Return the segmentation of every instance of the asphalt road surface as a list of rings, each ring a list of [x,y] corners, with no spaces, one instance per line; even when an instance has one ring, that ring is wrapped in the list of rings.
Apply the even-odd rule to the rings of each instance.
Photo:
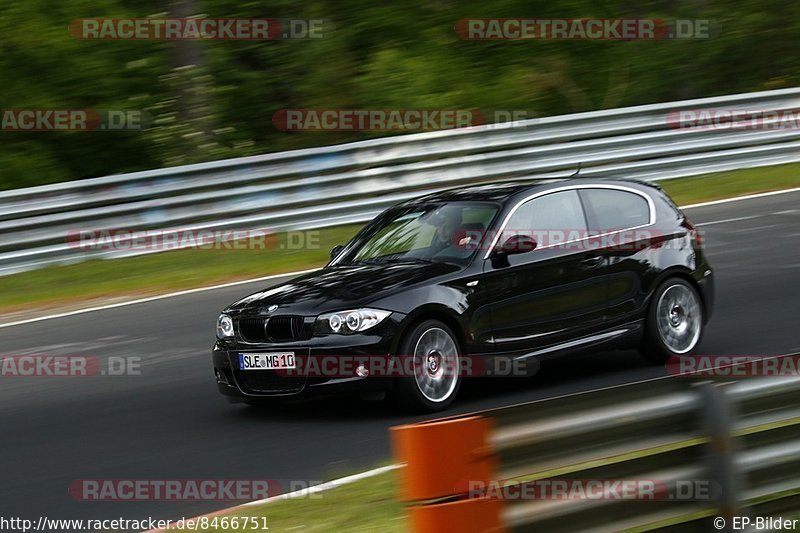
[[[210,360],[215,318],[226,304],[277,280],[212,290],[128,306],[0,328],[1,355],[88,355],[100,358],[141,357],[141,375],[121,377],[28,378],[0,377],[0,516],[67,518],[181,518],[229,506],[219,502],[80,502],[66,492],[70,483],[78,479],[278,479],[287,487],[289,480],[322,480],[371,468],[390,458],[388,427],[416,419],[397,415],[381,402],[342,398],[313,399],[272,411],[227,404],[215,389]],[[687,214],[705,230],[707,246],[717,281],[717,308],[699,352],[707,354],[776,354],[800,350],[800,191],[691,209]],[[664,374],[664,368],[648,366],[635,352],[608,352],[545,361],[537,375],[529,379],[466,383],[459,400],[446,414],[465,412],[640,380]]]

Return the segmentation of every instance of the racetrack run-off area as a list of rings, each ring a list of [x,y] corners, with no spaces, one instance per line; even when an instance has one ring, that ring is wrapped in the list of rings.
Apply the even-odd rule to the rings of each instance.
[[[49,515],[65,518],[153,516],[166,519],[193,516],[228,506],[225,502],[82,502],[71,498],[66,489],[75,479],[275,479],[288,486],[290,480],[318,481],[369,468],[390,458],[388,427],[421,418],[397,415],[381,402],[342,398],[312,399],[271,411],[226,404],[215,389],[209,352],[214,339],[214,323],[220,309],[237,298],[285,279],[279,278],[1,328],[4,354],[88,355],[101,358],[141,356],[141,375],[70,378],[0,378],[0,422],[5,429],[0,447],[0,468],[3,474],[0,499],[19,516]],[[800,191],[691,208],[686,213],[701,227],[716,277],[717,305],[698,354],[777,354],[800,351],[797,320],[800,315],[797,248],[800,243]],[[633,351],[588,354],[545,361],[539,373],[530,379],[466,382],[459,399],[444,416],[641,380],[666,374],[664,367],[651,367]]]

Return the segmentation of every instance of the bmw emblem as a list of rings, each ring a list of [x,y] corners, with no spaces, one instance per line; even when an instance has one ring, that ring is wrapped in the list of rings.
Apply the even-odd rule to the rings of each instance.
[[[277,305],[270,305],[267,310],[271,313],[277,310],[279,306]]]

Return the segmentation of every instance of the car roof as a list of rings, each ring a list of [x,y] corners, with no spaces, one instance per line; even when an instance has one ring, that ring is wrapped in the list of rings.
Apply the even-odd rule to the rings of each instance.
[[[654,189],[661,189],[658,185],[652,182],[643,181],[632,179],[607,179],[585,178],[574,178],[501,182],[472,185],[440,191],[407,201],[405,204],[430,203],[435,203],[453,201],[495,201],[504,202],[513,198],[549,188],[558,188],[571,185],[613,184],[627,186],[632,186],[636,188],[648,187]]]

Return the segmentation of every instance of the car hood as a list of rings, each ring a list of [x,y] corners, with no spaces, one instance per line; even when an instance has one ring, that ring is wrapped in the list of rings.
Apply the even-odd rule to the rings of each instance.
[[[457,265],[441,263],[396,263],[388,265],[353,265],[329,267],[293,279],[289,282],[259,291],[237,301],[226,308],[225,313],[254,315],[267,314],[283,314],[316,315],[322,313],[364,306],[382,298],[446,274],[461,270]],[[270,312],[270,308],[277,305],[277,309]]]

